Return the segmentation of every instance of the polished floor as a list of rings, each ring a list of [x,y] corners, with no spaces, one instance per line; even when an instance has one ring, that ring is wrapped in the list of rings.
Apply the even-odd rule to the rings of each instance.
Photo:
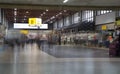
[[[39,49],[37,45],[37,44],[33,43],[35,44],[25,44],[25,46],[23,47],[16,46],[13,48],[7,46],[3,47],[0,47],[0,74],[120,74],[120,58],[109,58],[108,54],[108,50],[102,50],[94,49],[82,48],[78,46],[61,46],[57,45],[51,46],[45,45],[43,46]]]

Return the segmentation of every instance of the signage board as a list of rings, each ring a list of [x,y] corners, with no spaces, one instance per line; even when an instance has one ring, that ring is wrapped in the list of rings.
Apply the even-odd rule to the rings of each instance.
[[[27,23],[14,23],[14,29],[48,29],[48,24],[41,24],[41,26],[37,27],[39,26],[29,26],[29,24]]]
[[[28,30],[20,30],[20,33],[23,34],[27,35],[29,33]]]
[[[42,22],[42,19],[40,18],[29,18],[29,26],[41,26]]]
[[[116,25],[119,26],[120,26],[120,20],[118,20],[117,22],[116,20]]]
[[[107,28],[107,26],[106,25],[102,25],[102,30],[106,30]]]

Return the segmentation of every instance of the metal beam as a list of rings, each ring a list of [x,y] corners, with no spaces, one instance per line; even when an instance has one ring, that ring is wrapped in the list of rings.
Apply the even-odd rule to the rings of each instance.
[[[119,10],[120,8],[120,6],[76,6],[62,5],[44,5],[30,4],[18,4],[4,3],[0,3],[0,8],[14,8],[27,9],[45,9],[58,10],[62,10],[66,9],[73,10],[78,10],[76,11],[81,10]]]

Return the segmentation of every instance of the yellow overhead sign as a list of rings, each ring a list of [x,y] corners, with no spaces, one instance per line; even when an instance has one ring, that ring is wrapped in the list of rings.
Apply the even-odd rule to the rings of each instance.
[[[27,35],[29,33],[28,30],[20,30],[20,33],[23,34]]]
[[[107,26],[106,25],[102,25],[102,30],[106,30],[107,28]]]
[[[120,26],[120,20],[118,20],[117,22],[116,20],[116,25],[119,26]]]
[[[42,19],[40,18],[29,18],[29,26],[40,26],[42,23]]]
[[[36,18],[29,18],[29,26],[35,26],[36,24]]]

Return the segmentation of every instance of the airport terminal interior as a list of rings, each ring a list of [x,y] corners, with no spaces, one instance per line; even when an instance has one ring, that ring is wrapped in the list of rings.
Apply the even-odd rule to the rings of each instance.
[[[118,0],[100,0],[102,1],[96,0],[34,0],[17,0],[3,0],[5,1],[0,0],[0,74],[120,74],[120,1]]]

